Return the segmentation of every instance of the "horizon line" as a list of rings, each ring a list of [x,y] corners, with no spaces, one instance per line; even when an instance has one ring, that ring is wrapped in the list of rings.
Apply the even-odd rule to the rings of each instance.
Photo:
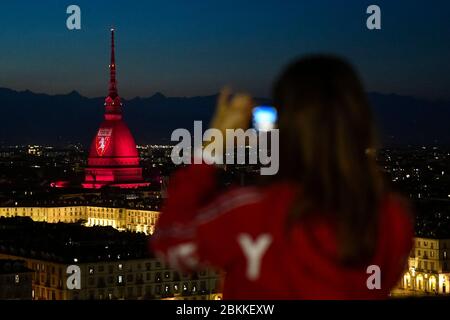
[[[75,93],[84,98],[91,99],[103,99],[108,95],[100,96],[90,96],[82,94],[79,90],[74,89],[66,93],[59,93],[37,92],[30,89],[19,90],[8,87],[0,86],[0,90],[7,90],[12,91],[18,93],[31,93],[37,95],[45,95],[50,97],[57,96],[68,96]],[[366,95],[374,94],[378,94],[388,96],[393,96],[416,99],[434,103],[450,103],[450,98],[432,98],[420,96],[411,95],[407,94],[401,94],[393,92],[385,93],[387,92],[373,91],[365,91]],[[156,91],[152,94],[147,96],[139,95],[134,96],[131,98],[124,98],[122,99],[128,101],[136,99],[146,99],[154,97],[159,95],[165,98],[188,98],[207,97],[211,97],[218,96],[220,92],[219,91],[215,93],[200,95],[202,94],[192,95],[169,96],[160,91]],[[254,98],[259,99],[271,99],[270,97],[254,96]]]

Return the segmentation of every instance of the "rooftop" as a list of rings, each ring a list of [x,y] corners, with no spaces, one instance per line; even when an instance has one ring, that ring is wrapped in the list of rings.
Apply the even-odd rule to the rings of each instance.
[[[56,223],[34,222],[31,218],[23,217],[6,218],[0,217],[0,253],[29,258],[67,264],[103,261],[111,261],[141,259],[153,257],[148,245],[149,237],[144,234],[117,230],[111,227],[86,227],[76,223]]]
[[[28,272],[32,272],[32,270],[27,268],[25,264],[25,261],[21,260],[1,259],[0,260],[0,274],[22,273]]]

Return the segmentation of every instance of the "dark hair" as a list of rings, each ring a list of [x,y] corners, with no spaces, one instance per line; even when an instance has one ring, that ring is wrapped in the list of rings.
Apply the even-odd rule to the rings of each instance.
[[[368,101],[361,82],[352,67],[345,61],[339,58],[330,56],[311,56],[299,60],[288,66],[276,83],[274,89],[274,103],[279,112],[280,148],[280,168],[277,179],[299,182],[302,187],[290,214],[290,220],[301,221],[307,218],[322,216],[330,217],[337,227],[337,239],[341,262],[348,264],[356,264],[363,263],[373,255],[377,238],[377,220],[380,204],[384,191],[384,185],[381,173],[376,163],[375,153],[378,143],[375,127]]]

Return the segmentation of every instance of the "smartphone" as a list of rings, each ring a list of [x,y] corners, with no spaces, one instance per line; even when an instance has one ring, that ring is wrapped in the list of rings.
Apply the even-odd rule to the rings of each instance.
[[[277,112],[276,108],[272,106],[261,105],[253,108],[252,115],[252,124],[255,129],[259,131],[268,131],[273,129],[276,127],[277,119]]]

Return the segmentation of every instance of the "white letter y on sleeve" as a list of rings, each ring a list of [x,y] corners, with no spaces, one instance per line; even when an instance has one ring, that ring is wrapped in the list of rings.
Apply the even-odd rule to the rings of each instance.
[[[261,234],[254,242],[249,234],[240,234],[237,239],[247,259],[247,266],[246,275],[249,280],[254,281],[258,279],[260,274],[261,265],[261,261],[264,254],[267,250],[272,241],[272,238],[270,234]]]

